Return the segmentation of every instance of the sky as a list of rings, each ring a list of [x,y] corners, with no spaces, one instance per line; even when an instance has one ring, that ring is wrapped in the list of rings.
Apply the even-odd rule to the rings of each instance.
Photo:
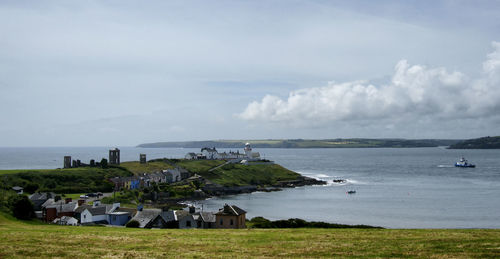
[[[453,139],[500,135],[500,1],[167,1],[91,1],[29,1],[1,0],[0,8],[0,147],[33,146],[132,146],[150,142],[230,139],[302,138],[307,139],[342,138],[442,138]]]

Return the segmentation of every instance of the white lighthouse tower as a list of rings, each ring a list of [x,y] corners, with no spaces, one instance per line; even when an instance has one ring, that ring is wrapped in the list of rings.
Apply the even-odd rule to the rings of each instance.
[[[250,145],[250,143],[246,143],[245,146],[244,150],[247,157],[248,158],[252,158],[252,149]]]

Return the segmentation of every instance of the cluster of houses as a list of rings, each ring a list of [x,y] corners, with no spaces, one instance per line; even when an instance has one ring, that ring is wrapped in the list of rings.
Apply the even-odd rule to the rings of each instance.
[[[193,207],[189,207],[189,211],[183,210],[175,210],[147,209],[140,205],[136,208],[121,208],[120,203],[106,204],[102,204],[99,200],[95,200],[91,205],[86,203],[83,198],[75,202],[70,198],[62,199],[53,193],[35,193],[29,196],[35,207],[37,217],[47,222],[64,225],[101,225],[124,226],[130,221],[134,220],[138,222],[140,228],[246,228],[245,221],[246,212],[237,206],[225,204],[217,213],[198,211]]]
[[[200,153],[196,153],[192,152],[186,154],[184,159],[193,160],[219,160],[217,159],[224,160],[246,160],[251,161],[260,160],[260,152],[252,152],[252,147],[251,149],[250,143],[246,143],[243,154],[239,152],[239,150],[235,152],[231,151],[227,152],[218,152],[215,147],[211,148],[205,147],[201,149]]]
[[[150,187],[154,183],[174,183],[188,178],[191,176],[190,172],[185,169],[181,168],[176,168],[172,169],[169,169],[147,174],[144,174],[140,176],[124,177],[117,177],[109,179],[115,186],[115,190],[128,190],[141,189]]]

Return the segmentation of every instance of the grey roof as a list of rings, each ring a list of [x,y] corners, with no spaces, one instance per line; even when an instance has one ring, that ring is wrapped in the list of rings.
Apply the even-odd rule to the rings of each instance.
[[[53,193],[42,193],[38,192],[30,195],[29,198],[31,200],[46,200],[50,198],[55,197],[55,194]]]
[[[94,206],[86,204],[84,204],[75,209],[76,214],[77,213],[81,213],[87,209],[93,216],[99,215],[103,215],[107,213],[112,207],[112,205],[106,204],[102,204],[98,206]]]
[[[69,202],[71,203],[63,204],[60,203],[56,204],[52,204],[45,207],[47,208],[55,208],[58,213],[63,212],[73,212],[76,208],[79,205],[75,202]]]
[[[88,208],[88,211],[94,216],[98,215],[102,215],[106,214],[107,209],[106,206],[98,206],[96,207]]]
[[[200,219],[204,222],[216,222],[216,218],[215,214],[214,214],[210,212],[199,212],[198,214],[200,215]]]
[[[82,205],[75,209],[75,213],[81,213],[86,209],[91,208],[92,206],[87,204],[83,204],[85,205]]]
[[[142,211],[138,211],[137,214],[130,220],[135,220],[139,222],[141,228],[143,228],[152,220],[156,218],[160,214],[162,210],[160,209],[143,209]]]
[[[190,215],[188,211],[182,210],[177,210],[175,211],[174,212],[177,220],[183,219],[182,218]]]
[[[11,188],[14,189],[12,190],[19,191],[24,189],[24,188],[19,186],[15,186]]]
[[[232,215],[237,216],[247,213],[244,210],[234,205],[231,205],[225,204],[223,208],[223,209],[216,213],[216,215]]]

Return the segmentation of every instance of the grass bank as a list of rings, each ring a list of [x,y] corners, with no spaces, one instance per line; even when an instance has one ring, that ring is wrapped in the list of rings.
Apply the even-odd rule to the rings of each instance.
[[[500,230],[479,230],[475,229],[459,230],[399,230],[377,229],[282,229],[200,230],[196,229],[186,230],[169,229],[155,230],[97,227],[69,227],[53,225],[39,225],[35,222],[23,223],[0,213],[0,258],[50,257],[77,258],[114,258],[118,257],[143,258],[159,257],[172,258],[208,258],[257,257],[261,258],[280,257],[308,257],[312,258],[337,257],[353,258],[362,257],[381,257],[457,258],[500,257]]]
[[[0,170],[0,176],[1,184],[9,188],[13,186],[20,186],[25,187],[31,184],[37,185],[39,191],[52,191],[58,193],[84,193],[100,191],[104,192],[113,190],[113,185],[107,179],[117,176],[129,176],[133,174],[124,168],[116,167],[112,167],[105,169],[98,167],[80,167],[82,168],[58,169],[8,170]]]

